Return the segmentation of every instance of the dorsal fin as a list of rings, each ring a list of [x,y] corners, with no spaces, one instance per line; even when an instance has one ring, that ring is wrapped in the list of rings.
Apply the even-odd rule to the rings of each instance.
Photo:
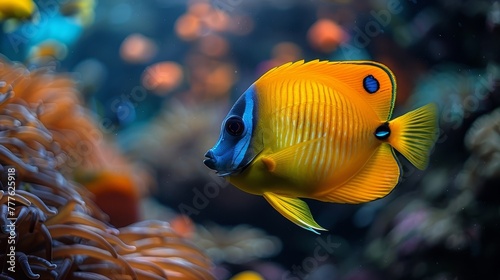
[[[267,83],[284,79],[308,79],[320,82],[348,96],[354,94],[368,104],[382,121],[387,121],[391,118],[396,96],[396,81],[394,76],[390,69],[384,65],[373,61],[347,61],[335,62],[314,60],[306,63],[302,60],[292,63],[287,63],[278,67],[271,69],[258,79],[255,83],[257,87]]]

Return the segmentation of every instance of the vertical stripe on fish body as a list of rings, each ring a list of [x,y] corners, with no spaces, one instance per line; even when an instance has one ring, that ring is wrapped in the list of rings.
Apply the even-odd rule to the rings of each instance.
[[[262,83],[256,83],[256,91],[260,100],[259,118],[262,123],[262,129],[268,129],[269,133],[265,134],[264,145],[269,148],[269,153],[275,153],[295,146],[294,152],[290,156],[288,164],[276,167],[283,169],[278,173],[286,173],[293,177],[294,181],[300,185],[309,184],[309,189],[313,184],[317,188],[343,182],[344,178],[349,177],[374,149],[378,142],[373,136],[373,132],[380,122],[372,110],[366,110],[366,105],[356,96],[348,96],[342,93],[342,86],[334,87],[335,81],[331,80],[319,81],[317,77],[294,77],[285,76],[274,78],[272,82]],[[312,75],[317,73],[308,73]]]

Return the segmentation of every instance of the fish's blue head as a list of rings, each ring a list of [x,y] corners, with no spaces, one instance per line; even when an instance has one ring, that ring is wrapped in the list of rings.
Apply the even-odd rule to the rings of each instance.
[[[205,156],[204,164],[211,169],[215,170],[219,176],[227,176],[239,173],[252,162],[255,157],[261,150],[251,143],[255,143],[255,137],[256,111],[254,86],[252,85],[236,102],[222,123],[220,136],[218,141],[213,148],[208,151]]]

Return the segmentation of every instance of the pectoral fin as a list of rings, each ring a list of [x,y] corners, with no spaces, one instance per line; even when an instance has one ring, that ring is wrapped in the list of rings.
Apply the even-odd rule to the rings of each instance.
[[[305,202],[297,198],[293,198],[282,196],[269,192],[265,192],[263,195],[266,200],[280,213],[285,217],[294,223],[303,228],[311,231],[317,234],[320,234],[315,230],[326,230],[316,223],[311,213],[309,208]]]
[[[303,156],[316,148],[316,146],[320,141],[324,141],[326,139],[323,137],[319,137],[314,139],[298,143],[273,153],[265,155],[261,159],[267,168],[269,172],[276,174],[285,176],[291,172],[297,172],[297,170],[291,170],[289,169],[295,167],[294,163],[298,161]]]

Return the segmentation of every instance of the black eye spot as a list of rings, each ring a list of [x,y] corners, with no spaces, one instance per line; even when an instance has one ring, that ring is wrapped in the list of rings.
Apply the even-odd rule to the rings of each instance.
[[[372,94],[378,91],[380,87],[380,85],[378,81],[374,76],[370,75],[367,75],[363,80],[363,86],[366,91],[371,94]]]
[[[225,125],[225,129],[227,132],[228,133],[233,136],[241,136],[244,130],[245,129],[243,120],[239,117],[234,116],[227,119]]]
[[[391,132],[390,128],[388,123],[386,122],[378,127],[374,133],[376,138],[380,140],[385,140],[390,136]]]

